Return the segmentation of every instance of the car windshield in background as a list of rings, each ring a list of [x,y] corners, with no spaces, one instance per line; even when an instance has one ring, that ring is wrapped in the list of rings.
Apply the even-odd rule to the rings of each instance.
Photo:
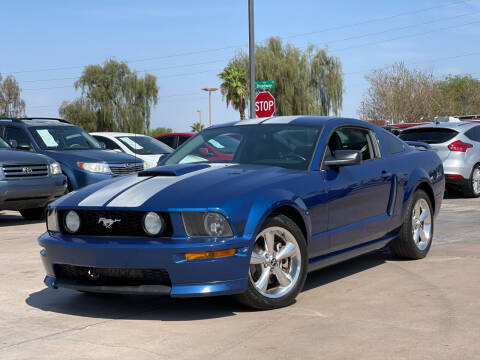
[[[452,129],[444,128],[419,128],[417,129],[404,130],[398,137],[404,141],[413,141],[424,142],[430,144],[439,144],[448,141],[456,136],[458,132]]]
[[[208,129],[197,135],[166,159],[165,164],[190,163],[214,163],[218,162],[269,165],[301,170],[307,169],[314,151],[321,128],[296,125],[273,125],[247,125],[228,127]],[[213,154],[206,148],[207,143],[224,155]],[[217,147],[220,143],[224,147]]]
[[[0,149],[9,149],[11,148],[9,144],[2,138],[0,136]]]
[[[133,152],[140,155],[160,154],[164,154],[172,152],[170,148],[159,141],[149,137],[139,135],[141,136],[123,136],[117,137],[125,146]]]
[[[29,129],[41,149],[46,150],[78,150],[101,149],[101,146],[97,140],[80,128],[73,126],[53,126],[51,127],[33,127]]]

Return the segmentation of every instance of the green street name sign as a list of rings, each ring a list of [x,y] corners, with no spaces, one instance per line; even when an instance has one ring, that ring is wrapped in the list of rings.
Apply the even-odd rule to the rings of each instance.
[[[274,87],[274,81],[272,80],[269,80],[265,81],[256,81],[255,84],[255,89],[258,90],[266,90],[273,89]]]

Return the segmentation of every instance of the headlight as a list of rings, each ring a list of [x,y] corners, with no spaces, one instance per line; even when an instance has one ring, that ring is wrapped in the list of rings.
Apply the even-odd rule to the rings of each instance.
[[[79,216],[75,211],[71,210],[70,212],[69,210],[65,216],[64,221],[65,229],[70,233],[75,233],[79,230],[80,226],[80,218]]]
[[[151,168],[153,166],[150,166],[148,162],[144,161],[143,162],[143,168],[144,170],[147,169]]]
[[[165,227],[165,222],[161,216],[154,212],[148,212],[143,218],[143,226],[144,230],[147,234],[151,236],[155,236],[160,234],[164,231]]]
[[[56,208],[47,208],[47,230],[50,232],[59,232],[58,217],[57,211]]]
[[[188,236],[200,236],[223,237],[228,237],[233,236],[232,230],[226,218],[222,214],[215,212],[184,212],[182,215],[186,232]]]
[[[79,167],[87,171],[95,173],[111,173],[111,171],[108,165],[104,163],[95,163],[81,162],[77,162],[78,167]]]
[[[61,173],[61,167],[59,163],[55,162],[50,164],[50,175],[62,174]]]

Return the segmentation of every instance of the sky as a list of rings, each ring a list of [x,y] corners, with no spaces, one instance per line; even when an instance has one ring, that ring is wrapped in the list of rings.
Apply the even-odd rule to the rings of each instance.
[[[208,94],[200,89],[204,87],[219,87],[221,82],[217,75],[238,51],[248,51],[248,0],[180,0],[174,1],[114,0],[0,0],[2,39],[0,46],[0,75],[14,75],[20,84],[28,116],[57,116],[60,104],[80,96],[72,86],[86,65],[99,64],[110,58],[127,62],[132,70],[154,74],[160,89],[158,105],[152,110],[151,127],[169,127],[176,131],[188,131],[191,124],[198,120],[198,109],[204,124],[208,122]],[[480,78],[480,0],[408,0],[396,1],[374,0],[353,1],[295,0],[255,0],[255,42],[262,43],[270,36],[277,36],[297,47],[304,48],[309,44],[327,48],[329,54],[341,59],[344,75],[344,92],[342,116],[358,117],[357,111],[368,84],[364,77],[372,71],[403,60],[408,67],[432,72],[438,78],[451,74],[470,74]],[[239,119],[239,113],[227,107],[219,91],[212,93],[212,123],[220,123]]]

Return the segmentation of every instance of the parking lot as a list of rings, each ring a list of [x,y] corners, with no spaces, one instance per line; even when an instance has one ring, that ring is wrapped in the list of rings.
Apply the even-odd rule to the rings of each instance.
[[[228,297],[179,300],[147,296],[89,295],[67,290],[52,290],[45,288],[42,282],[44,275],[36,239],[44,229],[43,222],[26,222],[15,212],[0,212],[0,359],[101,359],[122,358],[149,359],[218,358],[241,359],[353,359],[478,359],[480,322],[480,234],[480,199],[450,198],[446,199],[436,223],[434,242],[428,257],[420,261],[401,261],[391,258],[387,252],[375,253],[310,274],[303,291],[292,306],[278,310],[263,312],[250,311],[238,305]]]

